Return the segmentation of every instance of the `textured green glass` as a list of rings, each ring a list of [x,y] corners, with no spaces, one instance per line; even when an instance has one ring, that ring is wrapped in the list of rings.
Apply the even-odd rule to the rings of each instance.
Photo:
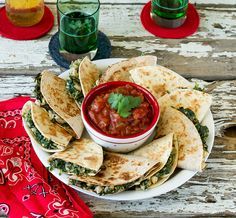
[[[58,13],[59,31],[59,35],[60,49],[75,54],[82,54],[88,52],[97,48],[98,23],[99,15],[99,7],[100,5],[99,0],[83,1],[79,0],[69,1],[58,0],[57,3]]]
[[[152,0],[152,13],[160,17],[167,19],[176,19],[184,17],[186,15],[188,4],[188,0]]]

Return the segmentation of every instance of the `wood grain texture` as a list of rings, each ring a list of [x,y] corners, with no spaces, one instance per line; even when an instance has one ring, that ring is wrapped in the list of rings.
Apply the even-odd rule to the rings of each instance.
[[[208,160],[206,169],[201,173],[199,173],[182,186],[173,191],[161,196],[139,201],[126,202],[122,201],[116,202],[98,199],[81,194],[80,195],[97,217],[136,217],[183,216],[187,217],[194,216],[236,216],[236,174],[236,138],[228,136],[224,134],[226,128],[236,124],[236,114],[236,80],[228,81],[221,81],[210,83],[198,80],[198,83],[206,86],[206,90],[213,95],[213,104],[211,108],[214,118],[216,130],[216,137],[213,149]],[[0,76],[0,99],[7,98],[21,94],[27,95],[31,95],[34,85],[34,77],[21,75],[13,76]]]
[[[139,19],[139,14],[143,6],[142,4],[120,4],[118,0],[116,4],[105,4],[101,6],[100,26],[100,30],[107,34],[111,41],[112,45],[112,57],[131,57],[146,54],[152,54],[158,56],[158,63],[172,69],[188,78],[195,77],[207,80],[213,80],[236,79],[236,47],[231,45],[236,45],[236,7],[230,7],[223,8],[219,7],[200,7],[198,10],[201,17],[201,23],[198,32],[192,36],[184,39],[179,39],[173,40],[156,38],[143,29]],[[59,73],[60,69],[51,58],[48,51],[48,43],[50,38],[57,30],[56,23],[54,27],[47,36],[45,36],[40,39],[31,41],[17,41],[1,38],[0,43],[1,52],[0,53],[0,73],[15,74],[20,74],[24,73],[29,75],[36,74],[44,68],[53,68]],[[56,8],[54,4],[50,4],[51,11],[56,15]]]
[[[213,95],[213,104],[211,108],[214,118],[216,130],[216,138],[212,152],[207,162],[207,168],[182,186],[173,191],[158,197],[139,201],[126,202],[122,201],[116,202],[98,199],[81,194],[80,195],[95,214],[95,217],[181,217],[236,217],[236,140],[235,136],[236,116],[236,10],[236,0],[221,1],[217,0],[194,0],[190,2],[196,3],[201,19],[200,27],[197,33],[190,37],[178,40],[160,39],[153,36],[143,29],[138,17],[146,0],[101,0],[100,29],[108,35],[112,44],[112,57],[131,57],[143,54],[155,54],[158,58],[158,63],[168,67],[189,78],[195,77],[207,80],[219,80],[211,83],[200,80],[196,81],[205,86],[207,91]],[[54,70],[58,74],[64,70],[57,66],[51,58],[48,51],[48,43],[51,37],[57,30],[57,24],[46,36],[38,40],[26,41],[15,41],[0,37],[0,100],[19,95],[30,95],[34,87],[34,76],[44,69]],[[45,0],[55,15],[56,13],[55,0]],[[0,4],[4,2],[0,0]]]

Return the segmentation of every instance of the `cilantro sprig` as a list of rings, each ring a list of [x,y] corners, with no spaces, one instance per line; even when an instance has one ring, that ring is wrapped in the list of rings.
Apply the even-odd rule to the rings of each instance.
[[[131,114],[131,110],[137,107],[141,104],[142,101],[140,97],[126,96],[122,94],[116,93],[111,93],[109,96],[108,101],[111,107],[112,108],[116,110],[121,117],[126,118]]]

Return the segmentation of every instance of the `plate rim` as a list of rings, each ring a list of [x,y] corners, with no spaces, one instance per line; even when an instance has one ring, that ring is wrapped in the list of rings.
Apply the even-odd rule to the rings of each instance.
[[[147,190],[138,190],[126,191],[119,193],[111,195],[107,195],[101,196],[94,193],[69,184],[68,183],[68,175],[64,173],[60,174],[58,169],[53,169],[55,170],[50,171],[55,177],[65,184],[72,188],[78,192],[102,199],[117,201],[121,200],[123,201],[140,200],[154,197],[159,196],[166,193],[171,191],[181,186],[192,178],[198,171],[192,171],[180,169],[178,173],[169,179],[161,185]],[[213,115],[209,109],[202,122],[204,124],[208,126],[210,134],[207,140],[207,144],[209,149],[209,152],[205,160],[207,160],[212,150],[214,143],[215,133],[215,129]],[[48,157],[52,154],[46,152],[41,149],[39,144],[28,134],[32,143],[32,146],[35,152],[39,159],[46,168],[49,166]],[[107,59],[102,59],[93,61],[94,64],[99,65],[98,68],[102,68],[102,66],[107,67],[114,63],[124,60],[126,58],[111,58]],[[59,75],[59,77],[64,78],[70,73],[68,69]],[[178,178],[183,177],[182,181]],[[26,123],[23,122],[24,128]],[[27,128],[25,128],[27,133]]]

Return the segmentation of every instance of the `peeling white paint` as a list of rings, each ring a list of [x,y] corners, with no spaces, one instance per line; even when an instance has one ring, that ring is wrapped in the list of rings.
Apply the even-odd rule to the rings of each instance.
[[[180,53],[178,54],[181,55],[185,57],[195,57],[199,58],[203,57],[207,57],[212,50],[212,47],[208,45],[204,45],[203,43],[197,42],[190,42],[185,44],[180,44],[180,48],[175,49],[169,48],[166,50],[171,51],[175,51],[175,50]]]
[[[208,57],[210,52],[211,53],[213,49],[210,45],[204,45],[204,44],[200,42],[196,42],[182,43],[178,45],[176,46],[178,47],[170,47],[169,48],[167,44],[159,44],[153,40],[147,40],[138,42],[136,41],[129,41],[129,43],[128,43],[124,41],[116,41],[112,40],[112,44],[115,46],[119,47],[123,47],[126,49],[135,49],[143,53],[149,53],[154,52],[159,50],[162,51],[167,51],[177,53],[185,57],[197,57],[195,58]]]
[[[212,57],[216,58],[220,57],[224,57],[231,58],[236,57],[236,52],[231,52],[225,51],[223,52],[217,52],[213,53]]]
[[[38,67],[42,67],[51,65],[55,64],[51,58],[48,58],[48,42],[42,41],[43,40],[23,41],[18,41],[10,40],[5,38],[1,38],[0,43],[0,64],[1,68],[4,67],[11,65],[11,67],[24,67],[28,68],[31,66]]]

